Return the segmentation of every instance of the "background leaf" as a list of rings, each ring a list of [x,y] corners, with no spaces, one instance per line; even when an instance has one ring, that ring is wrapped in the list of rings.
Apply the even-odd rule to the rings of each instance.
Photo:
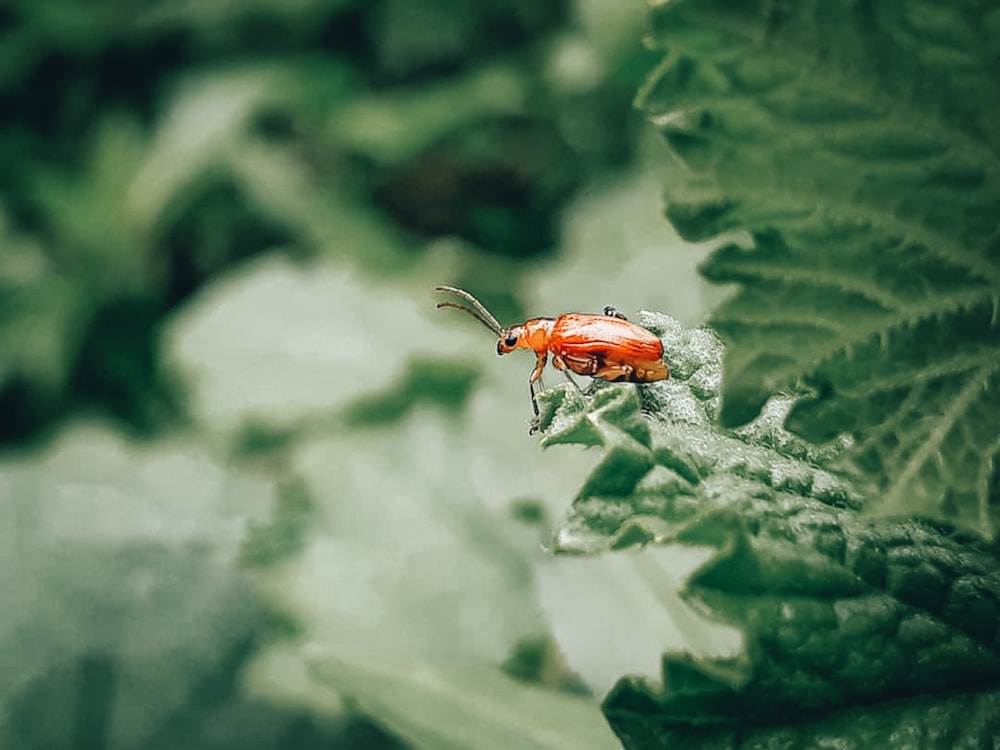
[[[565,660],[597,696],[606,696],[624,674],[658,684],[662,676],[663,653],[685,653],[704,658],[737,658],[743,649],[742,637],[737,629],[709,620],[701,610],[691,607],[679,593],[690,574],[714,555],[716,550],[676,544],[595,556],[560,555],[536,567],[541,602]]]
[[[0,738],[4,747],[68,746],[100,741],[111,747],[155,746],[163,725],[196,720],[189,703],[201,689],[202,710],[231,702],[224,685],[247,648],[260,612],[237,562],[244,530],[249,519],[265,517],[273,489],[267,480],[234,473],[208,458],[195,444],[174,440],[138,449],[105,427],[78,424],[44,452],[23,460],[5,459],[0,466],[0,493],[4,540],[0,548],[0,582],[5,602],[0,619],[0,699],[3,705]],[[214,689],[204,687],[213,677],[222,680]],[[145,677],[152,670],[159,676],[154,684]],[[30,717],[49,716],[51,721],[27,721]]]
[[[750,0],[738,3],[682,1],[654,6],[652,40],[665,57],[642,91],[641,102],[682,161],[667,176],[667,215],[686,239],[705,240],[735,229],[750,232],[753,247],[731,245],[715,252],[702,271],[713,281],[741,283],[740,291],[713,314],[713,325],[728,341],[723,421],[730,425],[749,421],[774,391],[801,381],[811,390],[789,416],[789,426],[812,440],[825,440],[845,431],[857,439],[844,461],[878,488],[871,510],[887,514],[918,513],[944,519],[992,538],[1000,523],[995,467],[1000,446],[1000,359],[997,311],[1000,307],[1000,140],[992,124],[1000,113],[995,83],[1000,70],[1000,16],[991,2],[968,2],[945,8],[930,2],[911,2],[864,10],[850,3],[777,5]]]
[[[286,680],[272,680],[274,663],[304,675],[305,692],[336,690],[353,710],[363,710],[400,737],[418,747],[557,747],[568,736],[579,737],[582,747],[615,747],[614,741],[591,698],[567,695],[515,680],[498,669],[519,641],[545,632],[534,592],[533,557],[538,554],[537,531],[476,502],[467,467],[468,449],[448,425],[422,408],[392,427],[374,427],[366,434],[321,437],[303,444],[292,463],[316,509],[300,549],[257,573],[260,591],[273,610],[298,625],[292,637],[274,643],[251,668],[251,692],[280,703],[294,701],[303,689]],[[322,715],[344,715],[347,708],[336,700],[322,706],[311,699],[305,702]]]
[[[320,652],[311,654],[312,669],[320,682],[349,694],[367,711],[380,717],[397,734],[408,739],[418,748],[452,750],[475,747],[485,749],[517,747],[529,750],[547,750],[568,746],[598,750],[611,750],[619,746],[609,727],[587,698],[560,693],[521,683],[494,670],[485,668],[423,667],[406,668],[396,663],[380,664],[376,661],[356,661]]]

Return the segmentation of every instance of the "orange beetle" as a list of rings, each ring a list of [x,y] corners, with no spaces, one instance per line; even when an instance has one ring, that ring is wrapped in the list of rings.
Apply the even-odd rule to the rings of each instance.
[[[564,373],[571,383],[579,389],[570,372],[611,381],[645,383],[668,379],[670,370],[662,359],[663,349],[661,340],[651,332],[630,322],[612,306],[605,307],[603,314],[567,313],[555,318],[533,318],[520,325],[504,328],[488,310],[470,293],[458,288],[443,285],[435,287],[435,291],[451,293],[459,296],[471,304],[471,308],[455,302],[438,303],[437,308],[453,308],[467,312],[498,336],[497,353],[502,356],[516,349],[530,349],[537,355],[537,362],[529,377],[529,390],[535,418],[531,431],[536,431],[539,412],[535,388],[551,353],[554,367]]]

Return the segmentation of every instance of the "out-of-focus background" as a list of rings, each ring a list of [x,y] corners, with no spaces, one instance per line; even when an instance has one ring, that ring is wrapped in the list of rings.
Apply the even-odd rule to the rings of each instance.
[[[657,165],[671,157],[631,103],[656,58],[642,46],[645,10],[640,0],[274,0],[129,3],[25,0],[0,6],[0,695],[0,748],[191,748],[614,747],[589,682],[563,664],[550,636],[552,613],[577,607],[565,586],[539,585],[547,534],[595,458],[572,447],[542,452],[527,432],[529,354],[497,359],[492,336],[465,315],[435,311],[434,283],[471,289],[506,323],[568,311],[656,309],[695,325],[717,297],[695,274],[706,249],[681,244],[662,217]]]

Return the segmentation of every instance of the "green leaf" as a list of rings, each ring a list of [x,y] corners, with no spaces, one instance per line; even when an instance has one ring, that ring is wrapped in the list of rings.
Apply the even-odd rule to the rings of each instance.
[[[321,265],[299,267],[277,255],[247,265],[220,282],[173,320],[166,337],[167,357],[192,387],[192,408],[199,421],[213,431],[229,432],[249,423],[281,431],[332,415],[368,395],[387,392],[405,378],[435,391],[420,372],[412,372],[408,360],[414,347],[441,339],[435,346],[439,355],[454,357],[478,337],[453,336],[443,339],[429,318],[433,310],[428,303],[406,298],[390,286],[365,285],[350,272]],[[369,400],[350,409],[350,417],[360,421],[380,406]],[[466,367],[466,377],[451,382],[461,384],[472,375]]]
[[[247,520],[262,516],[272,499],[270,482],[233,473],[206,456],[203,447],[180,439],[137,446],[99,425],[76,425],[62,432],[54,443],[36,455],[6,458],[0,465],[0,583],[5,605],[0,610],[0,701],[0,742],[4,747],[151,746],[163,726],[170,722],[177,729],[194,714],[230,699],[217,679],[231,679],[258,622],[258,610],[237,563]]]
[[[693,608],[742,631],[746,646],[740,655],[712,655],[694,641],[682,648],[648,655],[663,658],[663,675],[625,678],[607,697],[604,710],[628,748],[660,747],[685,736],[692,746],[730,736],[732,725],[759,729],[764,740],[787,733],[789,717],[811,716],[817,727],[804,727],[802,736],[853,736],[830,718],[871,704],[900,700],[924,707],[940,691],[979,691],[1000,685],[1000,566],[994,552],[947,529],[909,520],[866,521],[860,514],[862,496],[852,484],[827,470],[845,448],[842,441],[816,447],[781,427],[794,397],[774,397],[756,420],[738,430],[724,430],[715,423],[720,401],[722,345],[708,329],[685,329],[664,315],[644,314],[638,321],[662,337],[672,379],[645,386],[610,385],[598,388],[588,403],[568,387],[542,393],[544,444],[572,443],[602,446],[603,457],[578,494],[552,544],[557,552],[592,553],[639,545],[674,542],[715,548],[715,554],[688,576],[681,592]],[[892,709],[876,722],[879,732],[903,718]],[[669,577],[647,577],[653,590],[670,591]],[[621,674],[637,674],[634,664],[623,659]],[[977,705],[996,700],[988,693],[971,699]],[[939,710],[953,717],[946,703]]]
[[[536,567],[540,598],[558,645],[567,662],[596,696],[605,696],[624,673],[656,683],[660,679],[663,653],[689,653],[704,658],[736,657],[742,652],[742,636],[735,628],[709,619],[704,612],[692,607],[679,593],[683,581],[715,554],[715,549],[674,544],[593,556],[559,555]]]
[[[137,296],[146,290],[151,274],[148,252],[133,216],[122,207],[126,204],[130,184],[139,168],[145,146],[139,127],[130,117],[108,115],[95,130],[85,166],[73,170],[40,169],[33,176],[33,192],[54,231],[55,241],[49,253],[59,262],[60,268],[86,284],[89,293],[98,301],[121,296]]]
[[[4,388],[19,380],[26,382],[49,398],[58,398],[69,377],[73,362],[93,310],[93,302],[84,290],[62,274],[56,273],[41,247],[33,241],[8,231],[6,216],[0,211],[0,241],[3,245],[3,269],[0,273],[0,388]]]
[[[493,669],[481,666],[460,668],[452,666],[405,665],[349,656],[312,649],[309,655],[310,668],[319,684],[349,694],[362,711],[380,717],[381,722],[395,734],[409,741],[415,748],[429,750],[506,750],[510,748],[529,750],[554,750],[570,747],[585,750],[613,750],[619,746],[610,728],[588,698],[560,693],[519,682]]]
[[[662,337],[666,360],[671,366],[671,379],[648,386],[599,385],[588,404],[571,388],[559,387],[541,394],[543,446],[570,443],[604,447],[604,457],[583,486],[553,543],[556,551],[593,553],[646,541],[661,541],[677,538],[681,530],[696,525],[705,510],[704,495],[716,499],[746,492],[750,488],[770,493],[778,492],[835,506],[857,507],[861,496],[850,483],[823,468],[844,448],[838,441],[824,446],[812,446],[784,430],[780,424],[794,400],[788,396],[774,399],[755,422],[737,431],[726,431],[714,425],[719,408],[723,348],[718,338],[707,328],[686,329],[668,316],[644,312],[637,321]]]
[[[323,721],[335,721],[342,717],[346,704],[380,720],[393,734],[407,741],[407,746],[432,750],[476,748],[560,748],[569,746],[586,750],[611,750],[620,746],[592,700],[585,697],[556,692],[515,680],[495,669],[481,665],[468,665],[392,662],[371,654],[353,654],[316,645],[298,649],[287,646],[272,646],[248,669],[247,686],[251,694],[275,700],[273,685],[282,685],[283,699],[308,708]]]
[[[283,565],[258,571],[258,582],[270,601],[306,628],[309,640],[386,658],[498,663],[518,638],[535,632],[539,616],[532,600],[530,556],[535,538],[521,527],[473,501],[468,476],[457,457],[464,455],[459,436],[451,434],[447,424],[424,411],[388,428],[362,432],[325,434],[306,441],[295,451],[294,467],[315,507],[311,532],[301,553]],[[315,585],[339,595],[318,601]],[[410,482],[423,471],[433,471],[434,481]]]
[[[1000,506],[996,502],[1000,412],[1000,222],[1000,134],[996,82],[1000,69],[1000,12],[985,0],[950,7],[924,0],[861,10],[849,3],[775,5],[757,0],[736,3],[692,0],[652,6],[652,41],[665,55],[639,100],[680,159],[667,176],[667,214],[684,238],[702,240],[736,230],[750,232],[751,247],[730,245],[717,251],[702,268],[709,280],[742,286],[713,316],[713,326],[728,341],[723,421],[730,425],[748,422],[774,391],[801,382],[811,389],[789,414],[788,426],[813,441],[848,432],[855,440],[841,462],[878,488],[872,512],[934,516],[993,538],[1000,529]]]
[[[445,135],[482,118],[503,115],[511,116],[523,113],[527,93],[525,84],[510,64],[477,69],[452,81],[419,90],[408,88],[360,97],[332,115],[330,126],[331,135],[335,140],[383,165],[392,165],[414,156],[423,148]]]
[[[876,747],[945,749],[990,747],[1000,732],[1000,691],[926,697],[862,706],[819,717],[811,715],[793,717],[795,721],[777,725],[703,726],[666,727],[654,720],[646,720],[609,707],[609,718],[627,748],[642,748],[646,750],[684,750],[709,747],[718,750],[767,750],[774,748],[839,747],[859,750]]]
[[[176,211],[185,200],[189,201],[198,196],[193,187],[212,179],[225,170],[236,155],[251,124],[251,117],[276,95],[284,80],[278,66],[244,65],[229,70],[196,73],[182,83],[165,112],[143,162],[137,168],[128,186],[125,205],[133,222],[146,231],[168,223],[171,209]]]
[[[291,639],[271,645],[255,663],[250,675],[250,690],[272,701],[304,706],[322,715],[340,716],[352,706],[417,747],[547,747],[568,737],[590,736],[580,747],[615,747],[595,699],[567,695],[510,679],[499,668],[518,642],[545,632],[534,590],[534,559],[540,552],[535,530],[486,505],[473,469],[485,454],[481,442],[457,427],[453,415],[445,418],[425,407],[415,409],[393,423],[349,431],[330,429],[306,437],[295,449],[291,464],[312,504],[310,524],[298,551],[262,560],[269,565],[255,571],[262,597],[296,628]],[[295,531],[294,514],[277,531]],[[317,703],[316,695],[332,691],[329,701]],[[275,669],[297,679],[275,679]],[[522,444],[533,445],[525,433],[518,434]],[[317,669],[315,648],[323,652]]]
[[[314,247],[326,257],[341,259],[349,257],[352,263],[380,274],[386,274],[409,268],[418,257],[405,237],[370,206],[355,199],[330,176],[318,173],[315,167],[282,148],[257,137],[243,137],[230,151],[229,167],[240,188],[250,200],[255,211],[293,232],[305,247]]]
[[[418,689],[371,692],[384,667],[397,672],[402,686],[415,674],[434,673],[453,686],[440,695],[442,712],[450,700],[453,716],[472,695],[503,727],[482,727],[493,738],[539,732],[538,722],[527,728],[498,698],[523,689],[523,700],[539,694],[540,686],[511,682],[501,669],[522,642],[546,634],[535,590],[535,561],[541,554],[538,526],[547,514],[537,508],[566,495],[589,459],[575,451],[554,452],[538,463],[537,444],[527,435],[528,400],[523,373],[497,371],[495,346],[474,322],[434,311],[430,282],[414,291],[325,266],[298,266],[277,257],[249,265],[217,284],[174,320],[167,337],[169,357],[192,384],[194,415],[214,434],[250,424],[254,465],[281,460],[285,479],[270,523],[254,527],[242,556],[253,567],[259,592],[282,627],[283,639],[266,647],[249,669],[248,690],[265,700],[341,720],[360,704],[373,720],[420,745],[431,728],[400,729],[396,722],[419,711]],[[589,711],[588,724],[605,728],[593,741],[609,737],[596,699],[562,697],[552,691],[553,706],[566,698],[571,711],[551,714],[546,730],[552,737],[575,736],[578,714]],[[310,643],[359,668],[336,680],[337,694],[318,706],[317,694],[332,694],[330,681],[310,668]],[[537,509],[532,526],[510,516],[513,502]]]

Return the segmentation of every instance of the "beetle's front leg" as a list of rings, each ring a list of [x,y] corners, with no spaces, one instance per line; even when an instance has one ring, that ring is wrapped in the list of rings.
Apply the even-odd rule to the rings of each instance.
[[[529,377],[529,392],[534,413],[534,417],[530,423],[529,434],[533,434],[539,431],[540,411],[537,402],[535,384],[540,383],[543,370],[547,361],[548,355],[546,351],[539,355],[536,364]]]
[[[577,381],[570,375],[570,371],[568,369],[564,369],[562,372],[570,383],[575,387],[578,393],[582,396],[586,397],[587,395]]]

